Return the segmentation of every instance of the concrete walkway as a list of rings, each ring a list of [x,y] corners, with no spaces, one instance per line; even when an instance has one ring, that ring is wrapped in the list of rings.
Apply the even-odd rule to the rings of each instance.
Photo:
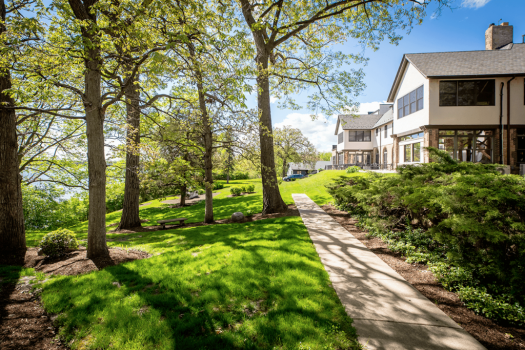
[[[348,314],[354,321],[353,325],[357,329],[360,343],[366,345],[368,349],[408,349],[413,350],[454,349],[477,350],[485,349],[482,345],[412,286],[350,233],[326,213],[305,194],[294,194],[292,195],[304,223],[337,293]]]

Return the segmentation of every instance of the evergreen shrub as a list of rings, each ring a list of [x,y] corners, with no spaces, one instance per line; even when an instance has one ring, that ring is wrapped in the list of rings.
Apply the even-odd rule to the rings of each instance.
[[[247,191],[245,192],[250,192],[248,193],[254,192],[254,187],[255,189],[254,185],[248,185],[247,187],[246,185],[246,189]]]
[[[491,318],[525,325],[525,315],[522,305],[525,305],[525,207],[525,179],[512,175],[502,175],[496,170],[497,166],[454,161],[446,152],[428,147],[433,163],[398,167],[398,177],[375,173],[365,177],[341,177],[328,188],[338,206],[360,218],[360,224],[373,235],[378,235],[386,241],[390,248],[406,255],[411,262],[426,262],[445,288],[456,291],[468,307]]]
[[[351,166],[346,169],[346,173],[355,173],[360,171],[361,169],[360,167],[356,166]]]
[[[60,229],[49,233],[44,236],[40,242],[39,246],[41,247],[43,253],[51,258],[55,258],[65,254],[69,249],[78,249],[78,243],[75,236],[73,232],[66,229]]]
[[[214,182],[213,185],[213,190],[219,190],[224,188],[224,184],[220,182]]]

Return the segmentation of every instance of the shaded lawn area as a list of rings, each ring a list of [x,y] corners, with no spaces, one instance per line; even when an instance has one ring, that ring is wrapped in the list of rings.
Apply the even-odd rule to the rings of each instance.
[[[121,236],[132,238],[125,243],[130,247],[140,247],[151,252],[163,253],[150,258],[110,267],[86,275],[54,277],[44,284],[42,299],[48,312],[60,314],[56,322],[61,325],[60,335],[75,349],[320,349],[346,349],[359,347],[351,319],[347,315],[336,294],[311,242],[306,229],[299,217],[285,217],[240,224],[205,226],[162,231],[146,232]]]
[[[248,180],[232,180],[229,185],[222,181],[226,188],[216,191],[220,194],[213,198],[214,214],[215,219],[224,219],[229,217],[235,212],[239,211],[245,214],[262,212],[262,185],[260,179],[252,179]],[[325,185],[331,182],[336,178],[347,173],[344,171],[324,171],[310,177],[292,182],[283,182],[280,186],[280,192],[286,204],[293,204],[292,193],[305,193],[319,205],[325,205],[333,199],[327,191]],[[141,225],[146,226],[158,225],[156,221],[173,218],[188,218],[187,223],[200,222],[204,220],[205,203],[201,202],[188,207],[171,209],[169,204],[161,203],[166,200],[179,198],[173,196],[156,200],[148,201],[148,205],[140,207],[140,218],[149,220]],[[237,197],[230,197],[230,187],[253,184],[255,187],[255,193]],[[49,231],[28,231],[26,234],[27,246],[37,246],[42,237]],[[78,239],[87,239],[87,221],[67,229],[74,231]],[[119,223],[122,212],[118,211],[106,214],[106,225]],[[347,176],[363,176],[367,173],[354,173]],[[120,236],[108,234],[107,238],[116,238]],[[116,227],[107,227],[108,232]]]

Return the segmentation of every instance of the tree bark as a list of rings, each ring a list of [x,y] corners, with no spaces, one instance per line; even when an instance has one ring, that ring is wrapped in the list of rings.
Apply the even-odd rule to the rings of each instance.
[[[117,230],[129,229],[141,227],[140,216],[139,218],[140,195],[139,167],[140,163],[139,149],[140,141],[140,93],[137,83],[139,79],[133,79],[133,81],[125,87],[125,94],[127,117],[126,154],[126,166],[125,189],[122,215],[120,223]]]
[[[106,241],[105,217],[106,213],[106,168],[104,144],[104,111],[102,107],[101,84],[101,69],[102,61],[100,49],[100,39],[96,33],[96,15],[92,8],[98,0],[86,2],[79,0],[68,0],[76,18],[89,23],[87,27],[82,27],[82,34],[84,49],[86,70],[85,75],[84,105],[86,114],[86,130],[88,149],[89,208],[88,221],[88,240],[87,255],[88,259],[101,258],[109,258],[109,253]]]
[[[269,57],[264,48],[257,44],[257,58],[258,74],[257,78],[258,92],[259,126],[261,158],[261,170],[263,190],[263,215],[274,213],[282,213],[287,211],[287,207],[280,194],[277,179],[275,163],[274,146],[272,131],[271,109],[270,102],[270,91],[268,75],[268,61]]]
[[[181,186],[180,191],[181,195],[180,200],[180,207],[184,207],[185,205],[187,189],[187,185],[185,184]]]
[[[287,164],[286,159],[287,158],[283,158],[283,165],[282,176],[283,178],[286,177]]]
[[[21,259],[25,258],[26,243],[23,211],[22,204],[21,177],[19,173],[18,148],[16,128],[16,114],[14,110],[5,107],[14,107],[14,101],[4,90],[12,88],[11,79],[9,70],[0,70],[0,254],[5,258],[8,254]],[[6,19],[6,9],[4,0],[0,0],[0,38],[6,30],[4,23]]]
[[[214,222],[213,207],[213,178],[212,171],[213,167],[212,158],[213,146],[212,131],[208,114],[204,92],[202,71],[195,56],[195,51],[193,45],[189,44],[188,46],[190,54],[192,58],[193,69],[194,69],[197,82],[198,95],[199,101],[199,107],[201,115],[202,129],[204,152],[204,164],[205,176],[204,180],[205,188],[205,214],[204,223],[210,223]]]

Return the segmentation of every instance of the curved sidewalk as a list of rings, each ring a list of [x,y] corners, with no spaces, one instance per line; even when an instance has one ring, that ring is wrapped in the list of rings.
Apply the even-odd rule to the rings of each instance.
[[[425,350],[444,349],[487,350],[482,345],[412,286],[350,233],[326,213],[305,194],[294,194],[292,195],[304,223],[337,293],[348,314],[353,320],[359,336],[359,341],[369,349],[394,349]]]

